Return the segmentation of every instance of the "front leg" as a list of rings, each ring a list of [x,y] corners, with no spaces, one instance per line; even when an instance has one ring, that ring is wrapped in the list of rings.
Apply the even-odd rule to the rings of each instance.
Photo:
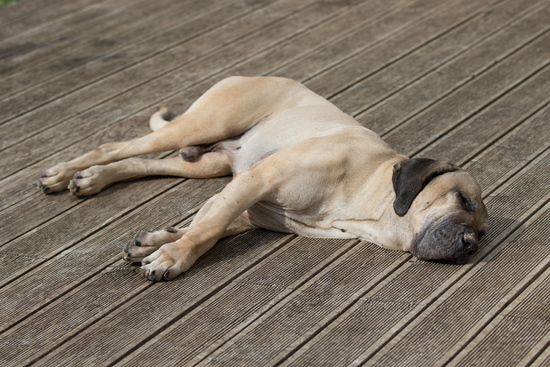
[[[162,279],[171,280],[191,267],[199,257],[211,248],[222,237],[239,233],[252,228],[246,209],[264,197],[271,189],[270,180],[257,170],[252,169],[236,176],[230,184],[198,213],[196,220],[182,238],[174,242],[163,245],[151,255],[143,259],[142,273],[148,280],[157,281]]]

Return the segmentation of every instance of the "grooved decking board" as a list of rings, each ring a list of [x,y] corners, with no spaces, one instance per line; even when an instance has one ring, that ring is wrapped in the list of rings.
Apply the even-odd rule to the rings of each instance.
[[[226,309],[231,310],[240,307],[250,307],[259,303],[252,298],[248,299],[253,289],[258,283],[273,287],[279,282],[278,277],[285,273],[280,272],[273,281],[271,267],[276,267],[268,264],[256,273],[251,273],[245,278],[241,278],[238,285],[216,304],[196,310],[187,320],[182,320],[125,360],[123,364],[135,365],[142,361],[148,364],[153,362],[155,357],[169,350],[169,357],[164,357],[167,364],[199,362],[209,354],[204,352],[197,356],[196,350],[215,349],[220,344],[212,342],[217,339],[227,340],[236,333],[234,329],[240,330],[250,324],[254,325],[260,320],[261,325],[270,326],[275,322],[285,329],[285,333],[256,333],[245,340],[252,339],[248,353],[241,353],[242,359],[238,358],[229,362],[234,365],[245,365],[248,361],[247,355],[253,354],[256,358],[252,363],[261,364],[267,361],[270,353],[276,353],[278,347],[288,339],[301,334],[316,322],[316,318],[326,314],[358,289],[369,283],[375,283],[379,274],[386,269],[402,262],[403,253],[385,251],[370,244],[362,243],[346,253],[343,259],[334,260],[328,268],[307,283],[307,288],[292,286],[286,298],[277,300],[276,306],[271,305],[244,321],[238,320],[233,313],[219,314],[220,305],[224,304]],[[301,258],[311,256],[310,252],[317,252],[318,248],[303,246]],[[198,327],[197,320],[213,320]],[[344,272],[334,269],[338,264],[346,268]],[[334,245],[336,240],[329,243]]]
[[[289,63],[275,70],[272,75],[279,76],[300,80],[308,80],[315,76],[332,68],[366,50],[370,50],[373,46],[382,41],[387,40],[403,33],[404,29],[417,25],[425,16],[426,12],[435,13],[446,8],[446,4],[427,0],[417,0],[391,10],[376,21],[352,32],[339,42],[324,46],[316,52]]]
[[[435,157],[460,164],[469,160],[495,141],[536,112],[550,101],[550,66],[545,68],[524,82],[497,101],[493,105],[456,127],[449,133],[437,140],[435,144],[429,146],[421,151],[420,156],[427,157]],[[453,143],[457,141],[464,142],[459,145]],[[546,145],[543,141],[541,145]]]
[[[54,22],[61,18],[77,11],[84,7],[91,5],[97,5],[105,0],[98,0],[94,1],[86,0],[25,0],[21,0],[16,4],[11,4],[0,9],[0,22],[3,26],[0,31],[0,40],[4,40],[22,33],[30,31],[37,27],[44,27],[47,31],[47,23]]]
[[[151,196],[158,195],[171,188],[181,183],[180,179],[166,179],[148,180],[132,184],[120,184],[111,189],[114,191],[110,194],[101,193],[92,200],[88,200],[77,207],[71,208],[31,231],[12,241],[0,248],[0,257],[3,261],[0,270],[1,277],[0,284],[3,284],[16,278],[42,262],[50,258],[59,251],[75,244],[84,239],[98,230],[104,228],[117,219],[134,210],[141,210],[141,206],[149,200]],[[210,181],[191,181],[183,184],[191,187],[186,195],[196,195],[201,201],[207,199],[222,188],[228,179]],[[149,196],[140,197],[140,193],[147,191]],[[204,195],[201,190],[207,190]],[[69,200],[79,201],[69,197]],[[39,248],[35,245],[40,242]],[[89,213],[94,213],[93,217]]]
[[[401,90],[424,75],[429,74],[434,80],[437,76],[432,70],[439,69],[438,74],[442,73],[442,68],[453,69],[456,73],[460,72],[469,80],[476,69],[485,68],[494,63],[495,57],[500,57],[532,37],[538,29],[548,29],[548,9],[540,10],[540,1],[518,1],[514,0],[501,3],[418,49],[411,54],[376,72],[331,98],[332,102],[345,112],[354,116],[359,114],[374,105]],[[482,56],[478,56],[475,51],[483,48]],[[452,85],[449,80],[445,80],[446,85]],[[508,46],[503,48],[503,42]]]
[[[184,63],[194,56],[192,49],[193,44],[205,43],[204,50],[197,50],[199,56],[203,52],[207,52],[214,42],[207,42],[208,36],[212,40],[219,37],[218,41],[230,42],[231,38],[224,40],[221,35],[228,37],[235,37],[231,30],[224,32],[223,27],[238,19],[260,6],[247,7],[240,2],[214,7],[207,2],[189,4],[183,9],[185,16],[180,16],[177,22],[177,26],[125,48],[121,43],[114,54],[101,55],[99,47],[113,42],[108,40],[91,40],[92,44],[87,46],[89,57],[80,50],[73,57],[66,55],[52,65],[46,65],[46,69],[63,69],[63,74],[44,85],[37,85],[33,88],[13,96],[0,103],[3,111],[0,115],[0,119],[4,122],[20,116],[25,121],[25,114],[37,109],[70,93],[77,93],[81,89],[96,82],[106,90],[102,98],[108,97],[109,86],[110,76],[135,65],[139,69],[146,60],[153,58],[152,62],[156,62],[158,66],[155,70],[146,69],[142,71],[149,77],[155,77],[170,67],[159,61],[168,58],[174,63]],[[181,55],[170,55],[171,49],[178,46],[181,50],[188,48],[188,53]],[[166,27],[171,23],[167,23],[160,18],[154,22]],[[120,40],[124,35],[116,35],[116,40]],[[139,34],[139,29],[133,30],[133,34]],[[126,84],[121,84],[120,88],[124,90]],[[100,79],[109,78],[104,82]],[[46,73],[48,77],[53,73]],[[174,9],[176,15],[178,9]],[[91,91],[87,90],[88,96]],[[4,109],[9,106],[9,110]],[[198,16],[193,17],[194,13]]]
[[[121,0],[120,3],[116,2],[103,1],[96,3],[92,3],[64,17],[59,18],[47,24],[47,27],[39,27],[6,40],[0,41],[0,46],[6,51],[0,65],[0,75],[5,75],[12,72],[17,71],[29,61],[42,56],[47,56],[54,44],[60,47],[71,45],[74,41],[73,38],[83,37],[79,33],[86,34],[87,28],[97,23],[103,22],[129,5],[130,0]],[[140,0],[135,4],[139,6],[142,1],[149,1],[147,0]]]
[[[71,38],[72,43],[67,47],[58,47],[58,45],[50,51],[51,57],[32,57],[22,71],[18,64],[18,72],[1,79],[0,88],[0,95],[4,98],[26,89],[35,88],[42,83],[67,74],[67,78],[74,74],[76,69],[81,73],[90,74],[91,64],[96,63],[109,65],[111,74],[115,69],[116,63],[121,66],[125,60],[127,65],[139,61],[136,55],[132,55],[126,48],[143,48],[140,41],[159,42],[173,34],[177,34],[180,42],[190,36],[186,32],[182,32],[179,27],[198,16],[232,4],[228,2],[221,3],[214,0],[206,1],[195,1],[175,3],[171,0],[147,2],[138,6],[132,6],[118,14],[113,15],[108,23],[101,22],[86,30],[85,34],[78,38]],[[98,78],[104,75],[96,71],[93,75]],[[230,14],[226,14],[227,21],[231,20]],[[56,90],[57,94],[67,90]],[[101,70],[106,73],[106,65]],[[49,95],[50,100],[57,95]],[[218,25],[213,21],[212,27]],[[34,106],[26,105],[27,109]],[[157,52],[162,49],[158,46]],[[36,97],[33,102],[37,104]]]
[[[446,3],[445,7],[437,12],[425,11],[425,18],[408,28],[400,32],[386,42],[377,47],[363,51],[352,58],[344,61],[333,68],[324,72],[321,79],[318,75],[305,82],[306,86],[326,97],[330,97],[350,86],[385,65],[396,61],[424,45],[442,36],[475,16],[500,1],[479,3],[472,0],[464,0],[457,3],[453,1]]]
[[[476,363],[489,366],[506,364],[523,365],[522,361],[526,361],[527,353],[537,344],[544,340],[544,336],[550,332],[550,325],[547,308],[550,293],[548,277],[550,273],[548,267],[541,276],[523,292],[485,328],[480,333],[476,338],[459,353],[456,357],[451,360],[450,365],[455,366],[467,366]],[[549,217],[546,215],[546,223],[539,223],[538,232],[523,235],[522,241],[540,241],[550,244],[550,236],[548,232]]]
[[[548,29],[546,19],[547,19],[548,5],[539,14],[538,10],[532,15],[515,23],[485,42],[467,51],[463,55],[404,89],[396,94],[391,96],[379,104],[358,115],[357,119],[363,124],[379,134],[384,135],[425,110],[435,103],[476,78],[508,57],[520,47],[524,47],[526,42],[530,41],[540,32]]]
[[[110,336],[101,338],[101,343],[106,343],[104,352],[114,347],[129,349],[132,337],[148,337],[147,329],[160,318],[154,315],[160,312],[166,317],[166,311],[172,308],[173,318],[187,311],[219,288],[229,283],[236,274],[244,271],[283,245],[290,236],[278,233],[256,230],[219,243],[207,254],[197,262],[193,268],[182,277],[174,290],[175,283],[158,283],[144,282],[139,273],[139,268],[117,262],[111,267],[107,267],[82,285],[75,291],[71,292],[8,332],[8,338],[0,344],[1,356],[6,360],[21,363],[30,358],[35,359],[46,353],[50,348],[55,348],[58,343],[73,341],[74,333],[104,317],[111,326],[113,334],[102,328],[100,333],[107,332]],[[95,364],[104,361],[114,354],[108,353],[97,354],[93,350],[88,362]],[[140,326],[145,333],[128,335],[128,339],[119,339],[116,346],[116,333],[136,330]],[[113,304],[118,305],[123,302],[127,302],[125,310],[132,309],[131,313],[121,315],[119,310],[112,310]],[[113,289],[105,296],[104,282],[110,283]],[[85,308],[81,301],[87,298],[92,304]],[[101,299],[107,296],[111,298],[109,304],[101,303]],[[73,363],[82,364],[83,360],[74,355]],[[117,315],[126,319],[116,326]],[[15,346],[10,340],[20,341]],[[262,236],[262,241],[257,241],[258,236]],[[155,297],[160,292],[164,297]]]
[[[132,239],[139,230],[159,229],[174,224],[191,215],[196,208],[222,188],[226,178],[205,181],[189,180],[175,187],[116,220],[103,231],[90,234],[76,242],[70,238],[76,234],[51,231],[58,226],[50,227],[50,238],[44,238],[46,248],[43,256],[50,259],[2,288],[4,297],[0,298],[0,325],[5,328],[11,325],[72,287],[80,281],[91,275],[91,271],[106,262],[113,262],[112,258],[121,259],[123,244]],[[27,241],[28,249],[23,252],[33,256],[32,246],[43,240],[39,237],[33,237],[34,241]],[[113,193],[104,192],[102,202],[96,204],[105,206]],[[9,271],[18,271],[7,264],[6,269],[1,272],[9,275]],[[93,211],[83,211],[75,213],[80,216],[93,213]],[[11,248],[15,253],[22,248]],[[122,199],[119,205],[123,205]]]
[[[480,265],[470,273],[468,281],[454,288],[452,293],[430,311],[404,338],[400,339],[399,344],[389,346],[380,351],[383,355],[375,365],[401,364],[398,360],[406,359],[410,363],[444,363],[446,359],[442,352],[447,348],[468,330],[489,315],[497,312],[502,308],[508,293],[514,291],[514,287],[518,285],[542,262],[547,262],[550,249],[547,242],[548,236],[548,215],[543,215],[540,219],[527,228],[525,233],[517,240],[510,243],[506,243],[485,263]],[[420,340],[416,343],[409,343],[419,333],[423,334],[421,344],[429,350],[419,351]],[[532,241],[538,234],[542,236],[542,241]],[[474,291],[477,297],[468,297]],[[405,353],[407,357],[403,358]]]
[[[415,154],[422,147],[438,139],[444,133],[495,101],[531,75],[546,66],[550,61],[550,33],[546,33],[538,39],[459,89],[425,111],[404,123],[400,129],[392,131],[384,136],[384,140],[398,151],[408,155]],[[433,130],[434,125],[438,126],[439,131],[435,134]]]
[[[81,362],[95,364],[103,364],[115,361],[141,343],[148,340],[142,336],[163,328],[163,322],[150,323],[161,314],[165,322],[179,318],[187,312],[185,303],[193,305],[200,294],[193,294],[193,292],[202,292],[204,280],[199,278],[198,283],[177,289],[162,287],[153,288],[114,313],[109,317],[101,321],[85,332],[76,337],[43,360],[38,364],[58,364],[68,358],[76,358]],[[325,260],[349,241],[343,240],[339,241],[301,238],[290,243],[248,273],[258,272],[261,277],[251,283],[244,297],[231,308],[226,309],[229,315],[235,310],[237,316],[242,317],[248,312],[252,312],[264,302],[268,301]],[[185,279],[190,281],[194,274],[201,276],[198,272],[201,266],[197,266],[195,271],[186,274]],[[239,290],[246,286],[239,284],[240,277],[233,283]],[[233,253],[243,259],[247,258],[246,253]],[[133,324],[133,331],[123,327],[130,322]],[[99,349],[105,351],[104,355],[98,355],[95,351]],[[155,304],[155,307],[144,308],[143,304]],[[314,245],[318,251],[309,251]],[[217,267],[216,260],[210,267]]]

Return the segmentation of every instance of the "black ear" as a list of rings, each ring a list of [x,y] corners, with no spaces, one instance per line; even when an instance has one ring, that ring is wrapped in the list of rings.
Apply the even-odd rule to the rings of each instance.
[[[447,162],[438,161],[430,159],[420,158],[413,159],[406,159],[393,166],[393,175],[392,179],[396,198],[393,204],[394,209],[397,215],[402,216],[406,214],[416,197],[433,178],[444,173],[455,171],[460,168]]]

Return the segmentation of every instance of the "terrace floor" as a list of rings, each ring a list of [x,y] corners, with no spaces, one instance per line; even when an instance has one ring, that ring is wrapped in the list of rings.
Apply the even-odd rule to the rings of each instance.
[[[215,365],[242,366],[293,365],[465,366],[550,365],[550,0],[185,0],[23,0],[0,9],[0,365],[8,366],[30,365]],[[83,200],[66,193],[45,195],[35,186],[42,169],[76,156],[104,142],[126,140],[148,133],[148,118],[159,104],[181,113],[214,83],[230,75],[274,75],[294,78],[340,107],[405,155],[450,160],[471,172],[481,185],[490,216],[490,230],[476,255],[465,265],[415,261],[410,254],[385,250],[367,242],[311,239],[257,229],[222,241],[175,281],[154,283],[144,280],[137,266],[121,260],[121,248],[139,231],[186,225],[207,198],[220,191],[231,178],[201,180],[159,177],[118,184]]]

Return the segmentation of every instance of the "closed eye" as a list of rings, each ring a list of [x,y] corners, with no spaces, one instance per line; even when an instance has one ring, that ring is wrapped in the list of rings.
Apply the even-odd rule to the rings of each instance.
[[[455,190],[455,191],[459,199],[461,205],[463,209],[467,211],[472,213],[476,211],[478,207],[478,204],[476,200],[473,200],[468,197],[463,191],[456,189]]]

